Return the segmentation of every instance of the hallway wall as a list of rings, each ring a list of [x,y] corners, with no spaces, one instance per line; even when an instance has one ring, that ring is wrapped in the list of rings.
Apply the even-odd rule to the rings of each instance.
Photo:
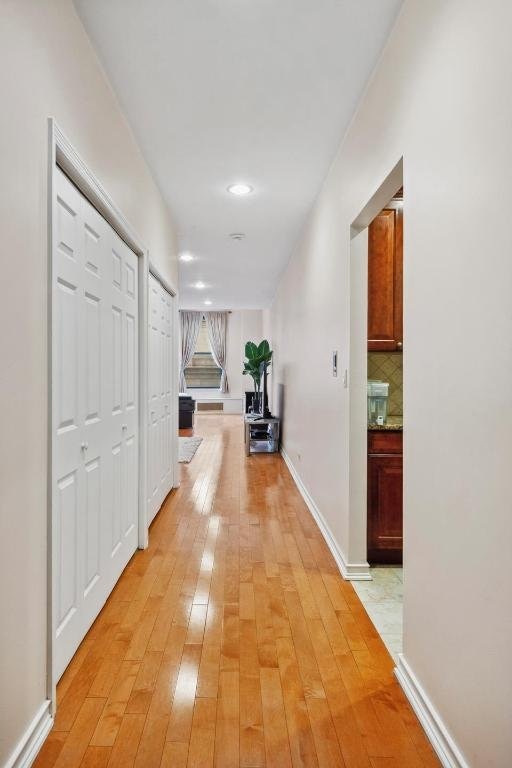
[[[53,116],[148,247],[153,262],[171,285],[177,286],[176,242],[172,221],[72,5],[71,0],[4,0],[1,11],[0,42],[2,61],[0,72],[2,171],[0,194],[2,253],[1,349],[0,394],[2,435],[0,453],[1,480],[0,487],[2,552],[0,578],[1,589],[0,670],[0,766],[4,764],[46,697],[46,574],[47,372],[47,117]]]
[[[512,378],[511,326],[512,234],[509,221],[512,198],[512,124],[510,35],[512,6],[498,0],[483,4],[475,0],[408,0],[346,136],[278,289],[269,320],[275,354],[274,407],[282,401],[285,449],[348,560],[349,391],[343,387],[343,376],[331,377],[331,353],[338,348],[340,372],[349,365],[349,249],[351,224],[402,156],[404,160],[404,292],[405,544],[404,656],[471,767],[505,768],[512,753],[512,737],[509,725],[510,699],[511,562],[512,518],[510,511],[510,440],[512,421],[507,382]]]
[[[245,391],[253,390],[253,383],[251,378],[242,374],[245,351],[245,343],[250,340],[258,343],[263,339],[262,332],[262,310],[233,310],[229,318],[228,325],[227,344],[228,348],[227,367],[230,389],[230,394],[234,397],[243,397]]]

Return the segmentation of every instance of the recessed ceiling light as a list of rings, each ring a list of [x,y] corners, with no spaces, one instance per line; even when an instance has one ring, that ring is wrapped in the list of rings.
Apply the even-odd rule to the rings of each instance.
[[[253,187],[245,183],[236,183],[227,187],[227,191],[234,195],[238,196],[242,196],[250,194],[253,190]]]
[[[212,301],[210,299],[206,299],[204,302],[204,304],[210,306],[208,305],[212,305]]]
[[[231,233],[229,236],[230,238],[234,240],[239,241],[245,238],[245,234],[243,233]]]
[[[185,262],[189,262],[193,260],[194,260],[194,256],[190,253],[188,252],[184,252],[179,257],[181,261]]]
[[[205,288],[206,286],[204,282],[200,281],[199,281],[194,284],[195,289],[200,289],[200,290]]]

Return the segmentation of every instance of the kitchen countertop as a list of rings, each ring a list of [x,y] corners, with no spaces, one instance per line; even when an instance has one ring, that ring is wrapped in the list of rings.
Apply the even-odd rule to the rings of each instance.
[[[388,416],[386,424],[382,425],[368,425],[368,431],[403,431],[403,416]]]

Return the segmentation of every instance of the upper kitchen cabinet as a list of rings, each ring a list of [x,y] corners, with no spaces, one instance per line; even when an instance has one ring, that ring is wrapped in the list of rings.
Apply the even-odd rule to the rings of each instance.
[[[402,287],[403,275],[403,208],[398,204],[396,207],[383,209],[371,223],[369,227],[368,246],[368,351],[398,351],[402,349],[403,335],[403,291]]]

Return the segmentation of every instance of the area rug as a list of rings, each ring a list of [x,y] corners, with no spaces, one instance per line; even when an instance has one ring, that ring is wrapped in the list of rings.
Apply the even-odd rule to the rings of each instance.
[[[203,438],[199,437],[185,437],[179,436],[179,463],[189,463],[193,458]]]

